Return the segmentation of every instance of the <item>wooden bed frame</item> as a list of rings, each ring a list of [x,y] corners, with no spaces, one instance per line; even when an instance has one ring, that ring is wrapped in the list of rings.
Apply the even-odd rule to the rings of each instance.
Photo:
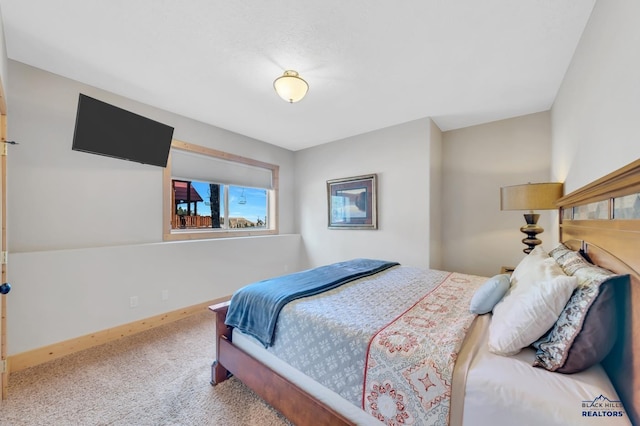
[[[627,414],[632,423],[640,425],[640,273],[640,219],[626,220],[611,219],[613,198],[625,195],[640,193],[640,159],[558,200],[560,212],[560,240],[572,248],[584,250],[594,263],[620,274],[631,274],[631,286],[617,293],[619,312],[623,325],[614,348],[604,361],[603,365],[623,402]],[[349,425],[353,423],[285,378],[233,345],[231,338],[231,328],[224,324],[229,302],[225,302],[209,307],[216,315],[216,360],[212,366],[212,385],[220,383],[233,374],[241,381],[296,425]],[[576,206],[583,206],[596,202],[604,202],[609,204],[609,219],[589,220],[573,220],[570,212]]]

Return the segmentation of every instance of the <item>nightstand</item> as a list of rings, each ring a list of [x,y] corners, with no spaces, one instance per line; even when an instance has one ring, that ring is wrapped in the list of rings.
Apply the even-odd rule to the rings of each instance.
[[[500,274],[511,274],[514,270],[516,268],[508,266],[503,266],[502,265]]]

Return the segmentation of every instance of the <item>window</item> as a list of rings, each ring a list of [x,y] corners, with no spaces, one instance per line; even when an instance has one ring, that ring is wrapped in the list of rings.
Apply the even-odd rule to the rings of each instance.
[[[277,200],[278,166],[223,152],[174,140],[172,144],[170,159],[164,173],[164,240],[178,240],[257,235],[277,234]]]

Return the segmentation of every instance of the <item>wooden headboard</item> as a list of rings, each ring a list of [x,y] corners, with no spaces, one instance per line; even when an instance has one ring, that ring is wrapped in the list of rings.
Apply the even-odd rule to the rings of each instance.
[[[618,311],[622,324],[616,344],[611,352],[604,361],[603,365],[617,390],[632,423],[640,425],[640,210],[640,160],[636,161],[561,198],[557,204],[560,209],[560,240],[574,249],[583,249],[594,263],[619,274],[630,274],[631,280],[630,287],[617,292]]]

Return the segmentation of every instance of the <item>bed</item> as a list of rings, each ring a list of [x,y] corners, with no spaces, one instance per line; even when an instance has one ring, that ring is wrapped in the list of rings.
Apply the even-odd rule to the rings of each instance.
[[[211,306],[216,318],[216,360],[212,366],[212,384],[221,383],[232,374],[297,425],[383,424],[376,416],[390,424],[572,424],[640,424],[640,255],[640,215],[640,160],[563,197],[558,203],[560,215],[560,243],[550,258],[574,280],[558,278],[569,298],[567,302],[560,295],[561,312],[549,330],[536,339],[535,348],[529,345],[511,355],[503,346],[499,324],[520,319],[509,316],[508,301],[518,298],[505,297],[498,301],[492,313],[468,315],[469,303],[490,278],[439,271],[418,271],[397,264],[369,276],[358,277],[325,292],[289,302],[280,311],[281,317],[275,325],[273,342],[259,342],[254,332],[244,333],[226,324],[229,302]],[[334,383],[328,382],[313,369],[303,372],[310,365],[324,365],[313,360],[331,358],[348,359],[346,355],[326,344],[330,352],[308,346],[315,357],[301,361],[278,345],[278,340],[288,332],[286,323],[304,322],[349,307],[337,304],[342,300],[360,300],[356,288],[364,284],[381,291],[387,279],[395,283],[416,280],[431,282],[424,292],[431,302],[399,302],[404,319],[394,313],[380,320],[383,327],[367,316],[363,321],[370,322],[376,338],[353,334],[348,338],[354,342],[368,340],[363,359],[347,373],[332,372]],[[422,327],[427,319],[418,316],[412,309],[434,310],[434,299],[449,301],[437,306],[459,306],[463,315],[455,318],[433,317],[435,323],[458,322],[457,338],[443,338],[443,331],[439,330],[438,348],[428,350],[444,353],[439,361],[404,361],[405,380],[412,388],[420,380],[429,379],[415,403],[407,390],[395,386],[402,380],[383,380],[389,367],[384,366],[373,342],[399,360],[419,345],[400,324]],[[600,266],[615,275],[603,280],[608,285],[586,286],[577,283],[589,271]],[[362,388],[358,398],[353,383],[346,383],[363,365],[365,370]],[[578,323],[571,318],[575,309],[569,309],[573,300],[589,305]],[[509,291],[515,293],[513,282],[525,282],[529,269],[518,264]],[[318,329],[297,330],[297,333],[328,334],[324,341],[329,342],[337,332]],[[570,369],[588,359],[603,358],[587,368]],[[428,406],[426,415],[407,409],[419,405]],[[394,407],[398,409],[394,416],[386,418],[379,413]],[[311,308],[310,316],[303,320],[293,315]],[[349,310],[344,316],[357,325],[357,315]],[[283,337],[287,347],[294,347],[296,339]],[[402,289],[399,293],[411,293],[415,284]],[[587,287],[601,293],[588,297]],[[313,308],[313,303],[324,303],[324,308]],[[426,375],[417,366],[431,368]],[[581,288],[582,299],[575,299]],[[302,348],[313,343],[302,341]],[[386,301],[393,296],[382,293]],[[377,317],[380,312],[367,312]]]

